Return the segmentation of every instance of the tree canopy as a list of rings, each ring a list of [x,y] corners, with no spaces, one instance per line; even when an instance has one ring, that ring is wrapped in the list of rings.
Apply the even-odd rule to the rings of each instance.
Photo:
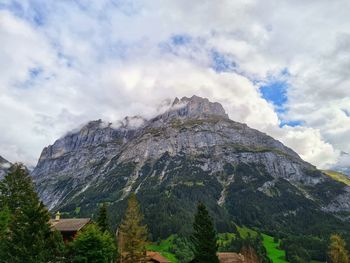
[[[11,167],[10,171],[0,183],[0,211],[2,211],[0,217],[0,230],[4,236],[2,237],[0,249],[2,250],[0,254],[4,255],[6,262],[18,263],[22,262],[33,263],[47,262],[54,259],[57,254],[53,253],[53,249],[56,245],[53,244],[53,233],[51,230],[49,222],[50,216],[47,210],[43,204],[39,199],[34,189],[31,179],[26,168],[20,164],[16,164]]]
[[[147,231],[147,226],[142,224],[143,216],[140,210],[139,204],[135,194],[132,194],[128,201],[128,206],[126,210],[124,218],[119,228],[119,243],[120,253],[124,263],[133,263],[144,262],[146,257]]]
[[[216,232],[214,228],[213,221],[208,212],[204,204],[199,203],[197,209],[194,220],[193,227],[194,231],[191,237],[192,245],[193,243],[194,262],[203,263],[219,263],[219,260],[216,254],[217,250],[217,245]]]
[[[100,208],[97,220],[97,224],[103,232],[106,231],[110,231],[110,227],[108,221],[109,220],[108,217],[107,205],[108,204],[104,203],[103,204]]]
[[[69,245],[69,250],[70,258],[73,263],[108,263],[114,260],[116,249],[114,240],[108,232],[102,232],[98,226],[94,224],[88,224],[83,230],[79,232],[77,236]]]
[[[345,242],[340,235],[336,234],[332,234],[330,238],[330,242],[328,254],[330,259],[331,263],[348,263],[349,261],[349,254],[347,250],[346,249],[346,244]]]

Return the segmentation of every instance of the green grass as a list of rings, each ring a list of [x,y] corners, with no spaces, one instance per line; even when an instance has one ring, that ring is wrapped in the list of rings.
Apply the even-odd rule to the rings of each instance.
[[[278,248],[280,242],[275,243],[273,237],[262,233],[263,239],[263,244],[267,251],[267,256],[271,259],[273,263],[288,263],[285,258],[285,251]],[[147,250],[159,252],[163,256],[173,263],[179,263],[174,254],[169,252],[173,242],[173,236],[161,241],[159,244],[152,244],[147,246]],[[247,238],[249,235],[253,237],[257,236],[257,232],[252,229],[246,227],[242,227],[236,226],[242,238]],[[232,233],[222,233],[218,235],[218,243],[222,245],[226,243],[231,241],[236,235]]]
[[[245,227],[241,227],[237,226],[237,229],[239,233],[242,238],[247,238],[249,234],[251,237],[255,237],[257,234],[257,232],[249,228]]]
[[[274,238],[271,236],[264,234],[262,234],[263,238],[263,244],[266,249],[268,257],[272,260],[273,263],[285,263],[289,262],[285,260],[285,251],[278,248],[279,244],[274,242]],[[241,227],[237,226],[237,228],[242,238],[247,238],[248,236],[249,235],[253,237],[257,236],[257,232],[249,228],[245,227]]]
[[[147,246],[147,250],[158,252],[163,256],[173,263],[179,263],[174,254],[170,253],[169,251],[173,241],[174,236],[171,236],[165,240],[163,240],[158,244],[152,244]]]
[[[285,259],[285,251],[278,248],[279,244],[279,242],[277,243],[274,242],[274,238],[268,235],[264,234],[262,234],[263,238],[263,243],[267,251],[268,258],[269,257],[272,261],[274,263],[287,263],[287,261]]]
[[[235,238],[235,234],[231,233],[219,233],[217,237],[217,243],[218,245],[223,247],[231,243],[233,238]]]
[[[350,177],[347,176],[341,173],[334,171],[326,170],[322,172],[325,172],[323,173],[335,180],[343,183],[349,186],[350,186]]]

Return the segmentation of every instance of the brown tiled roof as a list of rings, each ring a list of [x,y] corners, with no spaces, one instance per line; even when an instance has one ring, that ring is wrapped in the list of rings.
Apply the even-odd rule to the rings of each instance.
[[[243,255],[231,252],[224,252],[226,253],[219,252],[221,253],[217,253],[217,254],[219,258],[220,263],[242,263],[246,262]]]
[[[50,221],[51,226],[56,230],[63,232],[78,231],[83,228],[86,224],[87,224],[92,220],[89,218],[76,218],[72,219],[62,219],[58,220],[52,219]]]
[[[159,263],[170,263],[170,261],[165,258],[158,253],[159,252],[147,251],[147,256],[152,262],[152,260]]]

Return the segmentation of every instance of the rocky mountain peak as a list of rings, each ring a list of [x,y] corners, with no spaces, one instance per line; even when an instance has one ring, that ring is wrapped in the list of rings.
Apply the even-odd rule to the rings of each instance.
[[[176,98],[173,102],[171,107],[168,111],[161,115],[161,119],[186,118],[198,119],[207,118],[213,116],[221,117],[227,119],[229,118],[223,107],[220,103],[216,102],[210,102],[208,99],[193,95],[192,97],[188,98],[189,97]]]
[[[322,222],[321,213],[336,213],[350,215],[350,189],[347,185],[337,182],[300,158],[295,152],[268,135],[253,129],[244,124],[230,120],[221,105],[197,96],[175,99],[167,111],[150,120],[145,120],[141,117],[128,117],[116,123],[110,123],[99,120],[90,122],[78,130],[69,133],[44,149],[37,165],[31,174],[37,187],[39,196],[49,209],[55,211],[60,210],[75,216],[85,217],[95,212],[101,203],[110,201],[113,211],[120,211],[124,206],[130,192],[136,192],[146,210],[145,217],[150,227],[150,231],[155,238],[169,236],[177,228],[152,225],[153,218],[175,218],[179,223],[177,232],[186,230],[191,219],[183,207],[195,207],[198,201],[205,199],[213,208],[218,219],[225,224],[237,217],[249,224],[256,224],[256,218],[262,218],[262,224],[274,230],[277,222],[281,222],[281,228],[291,223],[312,215],[315,222]],[[246,214],[247,210],[254,215]]]

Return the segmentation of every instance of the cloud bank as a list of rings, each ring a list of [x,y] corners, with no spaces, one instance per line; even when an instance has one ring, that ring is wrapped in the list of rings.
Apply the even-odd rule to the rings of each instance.
[[[298,152],[304,159],[321,168],[350,164],[350,155],[342,154],[350,151],[350,36],[349,1],[264,1],[252,0],[242,1],[118,1],[42,1],[5,1],[0,4],[0,115],[1,121],[0,154],[11,161],[20,160],[34,166],[43,148],[67,132],[90,120],[97,119],[116,121],[127,115],[142,115],[148,118],[158,113],[164,102],[175,97],[190,96],[194,94],[222,103],[231,118],[270,134]]]

